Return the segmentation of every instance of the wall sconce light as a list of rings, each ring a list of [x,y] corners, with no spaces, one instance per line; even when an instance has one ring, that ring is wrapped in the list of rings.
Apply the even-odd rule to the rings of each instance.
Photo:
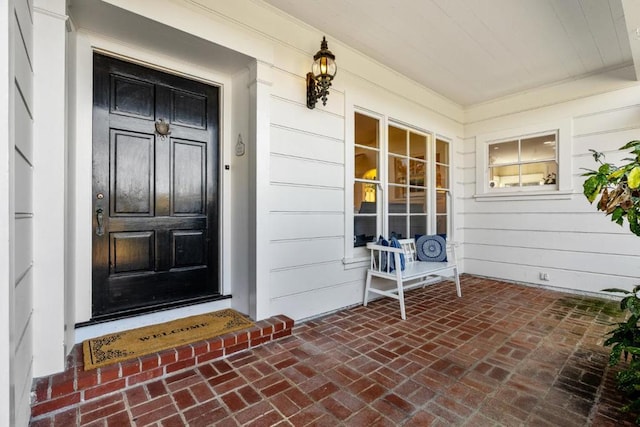
[[[321,44],[321,48],[314,56],[314,62],[312,66],[312,72],[307,73],[306,79],[307,81],[307,108],[314,109],[318,99],[322,99],[323,105],[326,105],[327,98],[332,81],[337,72],[337,68],[335,62],[335,55],[328,49],[328,45],[324,35]]]

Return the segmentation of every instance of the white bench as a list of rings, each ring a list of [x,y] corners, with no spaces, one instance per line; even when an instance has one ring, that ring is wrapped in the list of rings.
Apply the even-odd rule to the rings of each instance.
[[[375,243],[368,243],[367,247],[371,253],[370,265],[367,273],[363,305],[367,306],[370,292],[399,300],[401,315],[402,320],[406,320],[404,297],[404,291],[445,279],[454,279],[458,297],[462,297],[454,247],[451,243],[447,245],[447,262],[425,262],[418,260],[415,239],[399,239],[400,248],[379,245]],[[388,289],[375,288],[371,286],[373,277],[396,281],[396,288]],[[401,270],[400,254],[405,254],[405,269]],[[391,272],[389,260],[394,257],[396,269]],[[386,264],[383,269],[383,254],[386,254]]]

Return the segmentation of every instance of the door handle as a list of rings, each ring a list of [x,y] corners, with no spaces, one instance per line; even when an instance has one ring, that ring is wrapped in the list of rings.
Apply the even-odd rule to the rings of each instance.
[[[103,209],[99,207],[96,211],[97,226],[96,231],[96,235],[100,236],[104,236],[103,215]]]

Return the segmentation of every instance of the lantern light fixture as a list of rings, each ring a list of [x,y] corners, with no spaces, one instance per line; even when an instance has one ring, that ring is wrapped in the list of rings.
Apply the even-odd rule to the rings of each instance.
[[[325,37],[323,37],[320,50],[314,56],[314,61],[312,65],[312,72],[307,73],[306,79],[307,83],[307,108],[314,109],[317,102],[321,98],[323,105],[326,105],[327,98],[332,81],[336,74],[337,70],[335,59],[335,55],[328,49],[328,45]]]

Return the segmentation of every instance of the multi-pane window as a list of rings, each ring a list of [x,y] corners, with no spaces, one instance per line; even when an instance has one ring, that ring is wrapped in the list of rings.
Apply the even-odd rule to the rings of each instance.
[[[355,118],[354,177],[354,246],[365,246],[367,241],[372,241],[376,236],[377,231],[378,199],[378,188],[380,184],[379,175],[379,155],[380,151],[379,120],[359,113],[355,113]]]
[[[388,213],[388,227],[389,235],[395,234],[399,239],[427,233],[428,210],[427,153],[429,138],[425,135],[416,133],[409,130],[390,125],[388,129],[388,189],[387,193]]]
[[[451,194],[449,176],[450,169],[449,152],[450,148],[448,142],[440,139],[436,139],[435,150],[435,177],[436,199],[436,234],[447,234],[449,225],[449,217]]]
[[[354,186],[353,190],[354,204],[354,247],[363,246],[381,234],[387,237],[393,235],[402,238],[414,237],[418,234],[447,234],[449,228],[450,202],[450,180],[449,143],[432,135],[399,125],[389,123],[384,134],[380,119],[356,112],[354,120]]]
[[[557,186],[558,163],[557,158],[557,132],[553,132],[537,135],[511,139],[503,141],[488,143],[488,181],[489,189],[504,188],[513,188],[545,186]]]

